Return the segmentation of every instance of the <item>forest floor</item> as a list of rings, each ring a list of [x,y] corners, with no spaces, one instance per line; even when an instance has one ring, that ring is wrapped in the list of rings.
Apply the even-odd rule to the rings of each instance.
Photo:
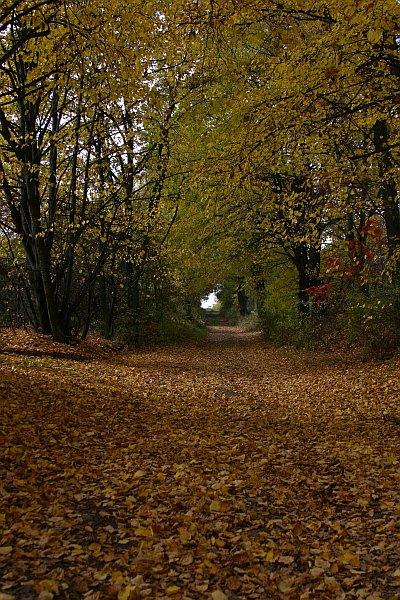
[[[46,338],[6,332],[0,333],[0,428],[2,455],[0,479],[0,600],[23,599],[137,600],[141,598],[182,600],[293,599],[400,599],[400,357],[384,362],[363,362],[356,355],[326,352],[313,353],[269,347],[258,335],[216,326],[205,340],[186,345],[149,348],[120,353],[107,342],[93,339],[73,348],[52,343]]]

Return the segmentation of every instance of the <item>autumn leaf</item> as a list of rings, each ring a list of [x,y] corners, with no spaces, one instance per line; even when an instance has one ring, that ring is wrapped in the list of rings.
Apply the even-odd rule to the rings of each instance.
[[[384,597],[388,589],[394,597],[399,586],[397,528],[400,515],[396,456],[400,450],[395,421],[377,416],[394,412],[400,391],[397,375],[399,361],[365,363],[346,352],[302,352],[295,348],[275,348],[236,329],[193,345],[162,347],[103,354],[101,342],[89,338],[78,350],[91,359],[72,363],[68,358],[53,359],[56,364],[27,363],[23,354],[6,354],[0,362],[1,382],[0,390],[2,447],[0,501],[3,520],[2,559],[4,566],[1,593],[23,600],[28,590],[44,600],[67,594],[97,600],[200,596],[218,600],[233,594],[262,600],[275,597],[343,597],[350,591],[364,597]],[[2,347],[26,348],[33,338],[0,331]],[[241,389],[240,396],[217,398],[215,391],[223,377],[229,379],[229,388]],[[54,342],[37,337],[34,348],[55,351]],[[139,400],[132,409],[132,388]],[[146,476],[133,478],[139,468]]]
[[[131,600],[135,597],[134,594],[134,589],[132,586],[128,585],[119,591],[117,596],[118,600]]]
[[[220,590],[216,590],[211,593],[212,600],[228,600],[228,597]]]
[[[210,511],[213,512],[226,512],[230,510],[230,506],[228,502],[223,500],[213,500],[210,504]]]
[[[371,29],[373,28],[369,29],[367,33],[368,41],[373,45],[379,42],[382,37],[383,33],[383,29]]]
[[[145,471],[141,470],[137,470],[133,475],[133,478],[136,479],[140,479],[146,475]]]
[[[345,552],[339,556],[339,560],[344,564],[347,564],[357,568],[360,567],[360,557],[356,554],[350,550],[346,550],[346,552]]]
[[[137,536],[146,537],[151,537],[153,536],[153,532],[151,528],[147,528],[143,526],[139,526],[135,531],[135,532]]]
[[[294,588],[293,589],[293,584],[295,580],[295,578],[293,577],[289,577],[280,581],[279,581],[277,586],[280,592],[287,594],[292,592]]]
[[[34,588],[36,592],[40,595],[42,593],[53,593],[58,594],[59,588],[58,582],[56,580],[50,579],[43,579],[35,584]]]
[[[169,597],[170,596],[174,595],[180,591],[180,587],[176,585],[171,585],[166,588],[166,593]]]

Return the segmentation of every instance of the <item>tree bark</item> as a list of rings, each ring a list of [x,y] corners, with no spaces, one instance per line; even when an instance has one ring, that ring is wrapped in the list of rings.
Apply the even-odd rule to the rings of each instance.
[[[303,243],[295,246],[293,249],[292,261],[296,268],[298,273],[298,285],[299,313],[302,315],[308,315],[310,312],[310,298],[309,289],[321,285],[322,281],[320,277],[320,249]]]
[[[388,244],[388,251],[389,257],[396,257],[400,246],[400,216],[396,182],[390,173],[393,166],[389,144],[389,130],[387,121],[383,119],[378,119],[375,124],[373,131],[375,151],[382,156],[379,157],[379,171],[381,182],[379,194],[382,201]],[[396,267],[399,262],[399,258],[396,259]]]

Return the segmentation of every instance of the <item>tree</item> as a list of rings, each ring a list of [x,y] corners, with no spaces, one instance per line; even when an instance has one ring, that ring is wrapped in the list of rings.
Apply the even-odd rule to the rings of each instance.
[[[236,7],[214,4],[214,45],[209,65],[218,74],[213,79],[204,125],[203,160],[200,164],[203,181],[208,181],[209,189],[217,189],[215,200],[231,233],[232,219],[240,225],[234,230],[244,249],[248,240],[253,240],[252,251],[254,255],[259,247],[281,246],[298,270],[301,306],[308,306],[307,288],[321,285],[320,264],[321,243],[332,243],[332,236],[339,228],[331,226],[339,221],[345,224],[354,213],[369,215],[381,212],[385,221],[388,246],[388,258],[395,266],[399,240],[397,91],[399,6],[395,1],[378,0],[357,8],[345,2],[326,2],[323,7],[311,7],[302,2],[268,3],[259,8],[249,1]]]
[[[164,183],[172,176],[169,170],[171,134],[185,109],[185,96],[193,88],[193,60],[188,53],[193,42],[187,31],[193,26],[183,24],[179,47],[171,26],[177,15],[166,6],[164,11],[148,2],[145,14],[139,5],[132,4],[128,9],[111,5],[106,9],[96,3],[86,8],[50,2],[39,4],[17,3],[7,9],[2,24],[3,60],[1,64],[1,76],[5,91],[1,98],[0,115],[2,146],[0,165],[4,212],[3,230],[7,235],[21,240],[27,259],[27,292],[30,317],[36,327],[64,342],[73,330],[81,328],[83,309],[88,323],[95,309],[91,293],[103,270],[116,268],[117,262],[139,250],[142,266],[151,246],[151,237],[162,203]],[[136,268],[136,281],[140,276],[141,266]],[[134,32],[140,21],[140,37]],[[134,220],[138,231],[131,231]]]

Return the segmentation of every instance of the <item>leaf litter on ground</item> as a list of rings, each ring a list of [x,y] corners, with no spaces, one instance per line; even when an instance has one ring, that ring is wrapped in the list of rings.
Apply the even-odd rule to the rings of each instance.
[[[117,352],[111,343],[94,338],[71,350],[44,337],[4,331],[0,336],[1,460],[0,507],[0,600],[40,598],[136,600],[140,598],[186,600],[287,599],[392,599],[400,597],[400,360],[362,363],[356,356],[337,353],[308,353],[268,346],[257,336],[227,330],[227,336],[220,335],[192,344]]]

